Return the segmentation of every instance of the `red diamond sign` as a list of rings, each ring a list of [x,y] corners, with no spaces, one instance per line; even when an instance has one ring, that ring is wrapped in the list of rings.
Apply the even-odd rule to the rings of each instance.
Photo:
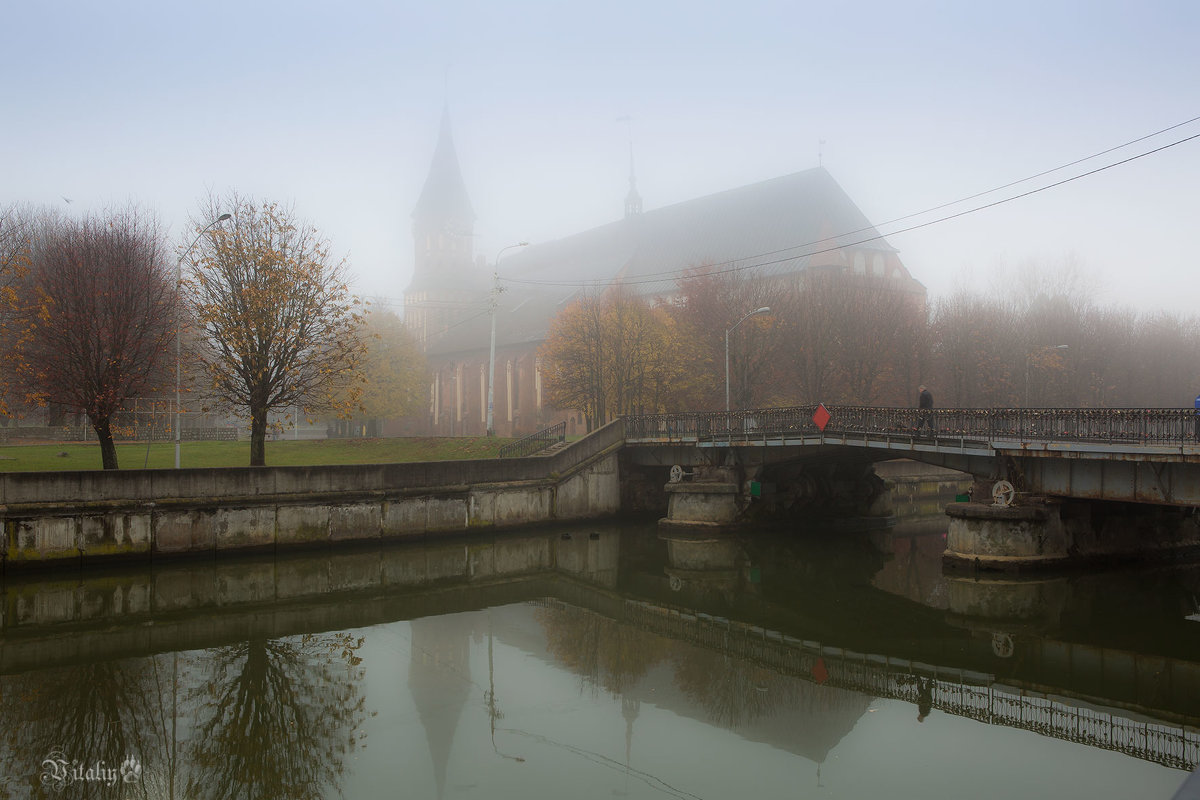
[[[832,417],[822,402],[817,408],[811,419],[822,433]]]

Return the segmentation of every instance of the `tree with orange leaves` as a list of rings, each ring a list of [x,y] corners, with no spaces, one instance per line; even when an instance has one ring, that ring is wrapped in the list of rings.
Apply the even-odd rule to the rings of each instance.
[[[349,292],[346,262],[332,259],[328,243],[311,224],[297,219],[293,212],[274,203],[232,195],[210,199],[207,220],[229,212],[233,219],[201,240],[191,254],[186,284],[187,298],[199,329],[195,361],[210,382],[203,390],[231,409],[249,416],[251,423],[251,466],[264,465],[268,414],[273,410],[299,409],[304,413],[330,411],[347,414],[357,407],[363,389],[359,367],[366,351],[361,302]]]
[[[545,385],[552,406],[584,412],[590,428],[604,424],[622,414],[654,413],[682,408],[698,377],[695,360],[679,324],[662,307],[653,307],[644,299],[615,286],[600,296],[586,295],[565,309],[554,319],[541,354],[546,365]]]
[[[98,436],[104,469],[118,468],[112,423],[127,401],[147,391],[161,378],[178,317],[177,293],[163,237],[154,218],[133,208],[74,221],[46,216],[38,223],[28,254],[29,272],[17,297],[12,353],[15,373],[29,398],[40,404],[52,402],[85,415]]]

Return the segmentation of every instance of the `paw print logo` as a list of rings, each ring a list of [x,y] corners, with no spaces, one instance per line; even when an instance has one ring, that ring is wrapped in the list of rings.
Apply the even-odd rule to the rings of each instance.
[[[128,756],[122,763],[119,770],[123,783],[133,783],[140,780],[142,773],[142,766],[138,760],[132,756]]]

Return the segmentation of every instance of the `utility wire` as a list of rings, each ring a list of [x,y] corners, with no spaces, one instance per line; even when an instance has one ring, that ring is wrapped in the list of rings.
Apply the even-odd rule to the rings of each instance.
[[[704,271],[703,276],[727,274],[781,263],[883,239],[885,234],[878,233],[853,241],[772,260],[742,265],[737,262],[773,256],[868,231],[877,230],[877,226],[870,226],[812,242],[720,262],[709,266],[735,265],[727,269]],[[887,236],[899,235],[1000,205],[1084,178],[1199,138],[1200,133],[1187,137],[1083,173],[1001,199],[890,232]],[[1200,119],[1196,117],[1192,119],[1107,150],[1008,184],[883,223],[879,227],[920,216],[1009,188],[1112,152]],[[613,283],[613,279],[597,279],[582,281],[557,281],[500,277],[505,282],[528,285],[596,287]],[[637,285],[666,282],[680,278],[693,268],[649,273],[637,279],[621,281],[622,285]]]

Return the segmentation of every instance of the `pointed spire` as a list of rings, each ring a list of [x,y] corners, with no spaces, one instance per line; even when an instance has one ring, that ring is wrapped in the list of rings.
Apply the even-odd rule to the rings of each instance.
[[[629,180],[630,188],[625,200],[625,214],[626,218],[637,215],[642,213],[642,199],[636,188],[636,177],[634,167],[634,160],[632,142],[630,142],[630,171]]]
[[[449,111],[447,104],[443,109],[438,140],[434,153],[429,173],[412,216],[416,221],[439,223],[455,222],[471,227],[475,218],[462,175],[452,137]]]

